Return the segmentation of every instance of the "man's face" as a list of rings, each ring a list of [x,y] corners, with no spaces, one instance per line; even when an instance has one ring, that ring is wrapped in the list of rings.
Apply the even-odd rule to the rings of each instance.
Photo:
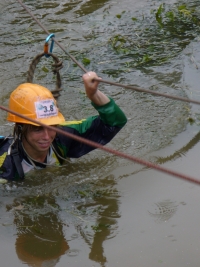
[[[46,152],[50,151],[49,150],[49,148],[53,141],[56,135],[56,131],[48,129],[44,127],[38,126],[30,126],[32,127],[28,127],[25,138],[23,138],[23,144],[25,148],[29,155],[37,153]]]

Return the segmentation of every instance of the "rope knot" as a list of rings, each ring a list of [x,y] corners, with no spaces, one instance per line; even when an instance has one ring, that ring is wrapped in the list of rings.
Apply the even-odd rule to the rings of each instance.
[[[61,86],[61,79],[59,71],[63,68],[62,60],[61,62],[58,58],[58,57],[51,53],[48,53],[49,58],[51,56],[53,59],[55,63],[53,64],[52,65],[53,68],[52,69],[53,72],[56,76],[56,89],[51,91],[52,95],[53,93],[54,98],[58,98],[60,96]],[[33,80],[35,69],[37,65],[40,61],[41,58],[47,54],[45,53],[40,53],[34,58],[30,65],[27,75],[27,82],[32,83],[33,81]]]

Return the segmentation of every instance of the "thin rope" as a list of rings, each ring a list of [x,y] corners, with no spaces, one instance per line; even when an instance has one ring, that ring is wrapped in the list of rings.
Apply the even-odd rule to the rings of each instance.
[[[52,36],[52,40],[67,54],[81,69],[86,73],[87,71],[72,55],[66,51],[64,47],[53,37]],[[29,14],[37,23],[49,36],[50,34],[50,33],[41,23],[31,12],[22,2],[21,0],[17,0],[21,5]]]
[[[47,162],[47,163],[42,162],[42,163],[32,158],[28,153],[24,147],[23,142],[21,144],[23,149],[32,165],[35,169],[40,169],[40,167],[37,167],[34,162],[41,164],[45,166],[52,166],[52,164]],[[68,159],[61,157],[56,151],[52,143],[50,149],[49,153],[49,157],[51,152],[52,153],[54,152],[56,156],[61,158],[63,160],[67,162],[68,160]],[[58,166],[56,163],[55,166]],[[47,155],[47,159],[48,161],[48,157]],[[63,167],[63,164],[62,165]]]
[[[99,79],[95,78],[96,81],[115,86],[133,90],[136,91],[150,94],[158,96],[176,100],[186,102],[200,105],[200,101],[188,99],[189,98],[180,97],[166,94],[157,92],[152,90],[144,89],[139,87],[127,85],[124,85],[119,83],[108,81],[103,79]],[[64,47],[54,38],[56,37],[52,37],[52,38],[57,45],[76,63],[85,73],[88,72],[70,53],[66,51]],[[22,2],[21,0],[17,0],[21,5],[29,14],[37,23],[49,36],[50,33],[41,23],[31,12]]]
[[[79,142],[84,143],[88,145],[93,147],[98,148],[109,153],[126,159],[135,162],[139,164],[156,170],[170,175],[187,181],[196,184],[200,185],[200,180],[197,179],[192,177],[166,168],[150,162],[138,158],[121,152],[104,146],[97,143],[75,135],[71,133],[63,131],[64,130],[51,126],[47,125],[38,121],[27,117],[17,112],[11,110],[5,107],[0,105],[0,109],[1,109],[15,115],[31,122],[35,124],[37,124],[46,128],[50,130],[52,130],[67,137],[75,140]]]

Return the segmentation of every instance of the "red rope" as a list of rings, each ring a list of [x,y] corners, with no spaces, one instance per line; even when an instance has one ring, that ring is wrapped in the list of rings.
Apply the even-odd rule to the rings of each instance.
[[[193,183],[196,184],[200,185],[200,180],[198,180],[192,177],[166,168],[156,164],[146,161],[130,155],[125,154],[116,150],[103,146],[97,143],[75,135],[64,131],[58,128],[51,126],[49,126],[36,120],[32,119],[29,118],[16,112],[9,109],[3,106],[0,106],[0,110],[1,109],[17,116],[44,127],[48,129],[56,131],[56,132],[75,140],[79,142],[84,143],[90,146],[101,149],[102,150],[112,154],[129,160],[148,167],[159,171],[176,177]]]

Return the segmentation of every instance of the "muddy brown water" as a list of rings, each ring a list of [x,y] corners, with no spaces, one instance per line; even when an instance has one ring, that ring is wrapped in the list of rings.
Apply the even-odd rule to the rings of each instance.
[[[115,267],[128,266],[156,267],[163,266],[200,266],[199,253],[200,249],[199,228],[200,215],[199,211],[200,187],[196,185],[136,164],[101,151],[95,151],[78,160],[70,160],[61,168],[51,167],[41,171],[35,171],[29,174],[24,182],[0,185],[0,266],[6,267],[15,266],[46,266],[50,267],[105,266]],[[135,31],[133,18],[148,17],[151,24],[151,10],[158,8],[163,1],[137,0],[111,1],[60,1],[24,1],[50,32],[54,32],[58,41],[84,65],[84,59],[90,59],[90,64],[84,67],[95,71],[103,78],[127,84],[131,84],[193,99],[200,100],[199,78],[200,58],[199,37],[191,38],[178,53],[163,64],[151,64],[133,67],[130,54],[123,56],[118,51],[114,51],[111,45],[118,35],[125,35],[137,42],[143,32]],[[184,173],[199,179],[199,161],[200,113],[199,106],[148,95],[101,84],[100,89],[115,99],[127,115],[128,123],[108,146],[128,154],[158,163],[165,167]],[[1,104],[7,106],[10,93],[21,83],[25,82],[31,59],[42,51],[46,35],[15,0],[6,1],[2,0],[0,4],[0,58]],[[68,120],[80,119],[95,113],[85,96],[81,79],[82,72],[55,44],[53,52],[63,60],[64,67],[61,71],[63,92],[58,100],[61,111]],[[55,79],[51,73],[49,60],[43,59],[35,72],[34,81],[46,86],[52,90],[55,86]],[[12,125],[6,122],[6,113],[1,110],[0,123],[0,134],[5,135],[12,132]],[[199,6],[199,1],[188,1],[194,5]],[[151,39],[144,35],[143,43]],[[177,1],[168,1],[169,6]],[[142,49],[142,45],[137,45],[138,50]]]

